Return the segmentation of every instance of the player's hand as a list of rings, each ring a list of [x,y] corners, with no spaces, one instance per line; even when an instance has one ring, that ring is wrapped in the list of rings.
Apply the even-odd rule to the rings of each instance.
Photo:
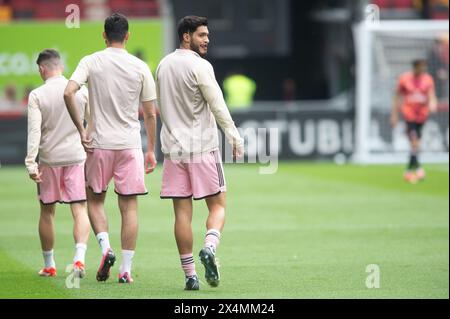
[[[84,148],[86,153],[92,153],[93,151],[92,143],[92,139],[90,139],[87,137],[87,133],[84,129],[80,134],[81,142]]]
[[[233,146],[233,159],[237,159],[241,158],[244,154],[244,148],[242,147]]]
[[[33,181],[37,183],[41,183],[42,182],[41,175],[42,177],[42,173],[37,170],[36,169],[36,173],[32,174],[29,174],[29,176]]]
[[[430,112],[433,113],[437,113],[438,111],[438,106],[436,102],[431,102],[429,106]]]
[[[156,167],[157,163],[156,158],[154,151],[148,151],[145,155],[145,173],[148,174],[152,172],[153,172]]]
[[[398,122],[398,115],[396,114],[391,114],[390,121],[391,127],[394,128],[397,126]]]

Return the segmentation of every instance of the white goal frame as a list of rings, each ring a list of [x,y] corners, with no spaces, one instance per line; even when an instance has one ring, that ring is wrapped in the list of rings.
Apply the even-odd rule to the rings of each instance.
[[[371,153],[368,145],[371,121],[371,91],[372,85],[371,81],[373,55],[374,34],[381,32],[408,32],[415,31],[419,32],[428,31],[444,32],[449,30],[449,24],[447,20],[443,21],[423,20],[392,20],[388,21],[364,21],[354,26],[354,33],[356,56],[356,96],[355,119],[355,150],[352,158],[355,163],[364,164],[389,164],[402,163],[406,162],[408,154],[396,152],[376,154],[377,153]],[[449,163],[449,152],[421,153],[421,161],[429,163]]]

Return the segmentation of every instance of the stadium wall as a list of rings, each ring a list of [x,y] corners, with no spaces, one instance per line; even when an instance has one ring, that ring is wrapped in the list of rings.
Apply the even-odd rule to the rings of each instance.
[[[355,149],[355,128],[354,113],[349,111],[338,111],[326,110],[322,111],[282,110],[250,110],[234,113],[232,117],[246,139],[247,158],[255,158],[259,160],[261,156],[270,153],[281,160],[334,160],[338,162],[343,162],[350,159]],[[20,116],[16,117],[0,116],[0,164],[23,164],[26,153],[27,125],[27,117]],[[448,114],[433,114],[424,128],[422,152],[430,154],[437,152],[449,152],[449,121]],[[396,145],[399,149],[399,156],[407,158],[408,154],[408,142],[404,133],[405,128],[401,125],[393,131],[378,130],[388,118],[381,115],[374,118],[372,126],[374,139],[381,151],[390,145]],[[142,122],[142,142],[144,150],[146,145],[146,137]],[[163,160],[159,143],[156,147],[159,161]],[[226,145],[225,138],[222,133],[221,146]],[[158,123],[158,137],[160,129],[160,123]]]

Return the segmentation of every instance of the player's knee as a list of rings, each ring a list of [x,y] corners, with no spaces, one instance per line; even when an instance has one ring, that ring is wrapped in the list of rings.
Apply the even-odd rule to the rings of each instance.
[[[128,213],[133,214],[137,213],[137,196],[126,196],[118,195],[118,200],[119,208],[122,214],[126,214]]]
[[[54,204],[50,205],[46,205],[42,204],[41,206],[41,210],[40,215],[41,213],[41,218],[53,218],[55,214],[55,208]]]
[[[86,204],[79,203],[77,204],[71,204],[71,208],[72,212],[74,218],[87,218],[88,214],[87,212],[87,208]]]
[[[71,203],[70,206],[72,211],[77,212],[82,212],[86,211],[87,206],[87,202],[85,201],[83,202],[79,202]]]

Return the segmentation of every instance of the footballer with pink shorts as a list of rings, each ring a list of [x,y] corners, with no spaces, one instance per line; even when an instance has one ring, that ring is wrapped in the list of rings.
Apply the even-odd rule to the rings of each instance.
[[[224,100],[222,92],[215,78],[213,67],[205,58],[209,42],[208,20],[204,17],[188,16],[179,21],[178,32],[180,47],[161,61],[156,72],[156,86],[162,123],[161,142],[164,157],[161,197],[172,199],[175,215],[175,236],[181,263],[185,276],[185,290],[199,290],[199,280],[196,272],[193,251],[193,236],[191,223],[193,211],[192,199],[196,200],[205,199],[209,213],[206,223],[206,234],[203,247],[198,255],[205,268],[205,278],[210,286],[217,287],[220,281],[220,277],[216,254],[225,221],[226,185],[221,159],[216,120],[219,124],[233,148],[233,154],[235,158],[242,156],[244,151],[244,143],[231,117]]]
[[[118,204],[122,219],[121,236],[122,260],[118,276],[119,283],[132,283],[132,262],[135,252],[138,229],[137,195],[147,194],[144,178],[145,173],[151,173],[156,166],[156,158],[154,153],[156,129],[156,114],[154,102],[156,98],[155,82],[147,64],[126,51],[125,47],[130,35],[127,17],[120,14],[113,14],[105,19],[103,35],[107,48],[87,56],[82,59],[71,77],[64,94],[67,108],[80,134],[82,143],[87,153],[86,166],[86,189],[88,200],[88,214],[102,252],[102,256],[97,273],[97,281],[106,281],[110,275],[110,269],[114,265],[116,257],[110,244],[108,222],[104,206],[108,183],[114,178],[114,190],[118,196]],[[88,85],[92,123],[90,133],[86,132],[79,118],[74,95],[86,82]],[[142,103],[145,128],[147,135],[147,151],[144,158],[140,133],[139,108]]]
[[[89,219],[87,213],[84,174],[84,164],[86,157],[77,129],[72,123],[64,103],[63,94],[68,81],[62,74],[63,67],[59,53],[52,49],[46,49],[39,54],[37,61],[40,75],[45,83],[31,92],[29,96],[28,109],[28,124],[27,153],[25,164],[31,179],[36,182],[38,197],[40,204],[39,233],[44,260],[44,266],[39,272],[39,276],[55,277],[57,273],[54,255],[55,229],[54,225],[55,207],[56,203],[69,203],[74,221],[73,234],[75,241],[75,255],[73,261],[73,272],[76,277],[81,278],[85,276],[85,256],[90,229]],[[77,109],[80,123],[89,114],[88,91],[83,86],[74,98],[74,105]],[[39,154],[39,163],[36,162],[36,158]]]

